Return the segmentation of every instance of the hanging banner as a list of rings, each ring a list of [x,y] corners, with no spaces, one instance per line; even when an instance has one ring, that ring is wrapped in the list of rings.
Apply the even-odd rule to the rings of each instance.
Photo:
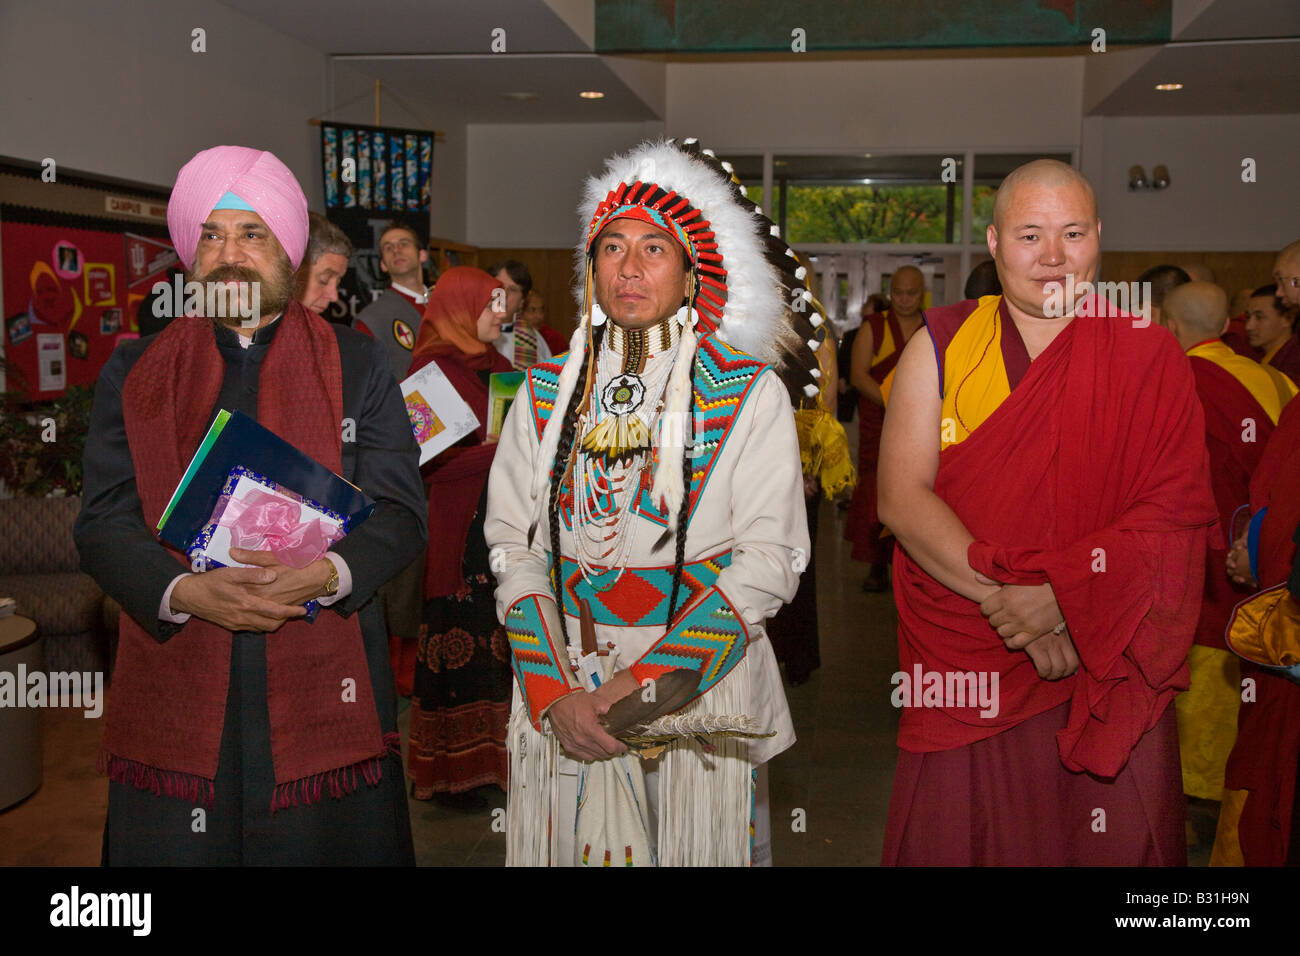
[[[432,169],[434,133],[425,131],[327,123],[321,123],[322,164],[326,210],[354,209],[375,214],[393,214],[401,212],[427,212],[430,207],[430,185]]]

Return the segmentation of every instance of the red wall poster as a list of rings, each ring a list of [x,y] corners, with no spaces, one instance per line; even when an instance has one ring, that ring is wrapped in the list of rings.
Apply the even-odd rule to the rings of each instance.
[[[3,251],[4,354],[8,369],[4,388],[24,393],[29,400],[46,400],[61,396],[68,387],[92,384],[120,339],[137,335],[136,310],[151,288],[178,261],[170,245],[164,241],[131,234],[6,220],[0,224],[0,247]]]

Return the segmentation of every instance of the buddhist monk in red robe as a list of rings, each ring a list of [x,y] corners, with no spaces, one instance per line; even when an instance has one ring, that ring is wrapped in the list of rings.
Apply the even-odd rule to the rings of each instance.
[[[1238,354],[1219,338],[1229,320],[1227,294],[1215,284],[1193,281],[1171,290],[1164,301],[1163,321],[1189,357],[1204,414],[1213,492],[1222,528],[1231,528],[1234,513],[1249,502],[1249,481],[1283,408],[1297,392],[1293,383],[1281,372]],[[1249,594],[1233,587],[1225,571],[1226,549],[1212,544],[1207,551],[1204,598],[1193,645],[1189,652],[1190,688],[1176,699],[1184,793],[1190,797],[1220,802],[1224,785],[1224,767],[1236,737],[1240,677],[1237,659],[1225,644],[1224,635],[1233,607]]]
[[[926,288],[923,272],[913,266],[902,266],[893,274],[890,284],[890,308],[885,312],[868,314],[853,341],[849,381],[859,392],[859,481],[851,501],[844,536],[853,543],[852,559],[869,563],[870,569],[863,589],[872,592],[887,590],[889,566],[893,548],[893,538],[882,539],[883,526],[878,518],[876,502],[876,477],[885,400],[880,385],[894,369],[906,343],[924,321],[923,307]]]
[[[1297,774],[1300,769],[1300,685],[1245,661],[1241,663],[1242,680],[1251,679],[1250,689],[1244,688],[1238,716],[1237,739],[1225,770],[1225,796],[1211,865],[1279,866],[1300,864],[1300,801],[1296,800]],[[1270,588],[1293,577],[1296,554],[1295,536],[1300,523],[1300,403],[1291,403],[1282,415],[1249,484],[1253,534],[1237,539],[1227,561],[1228,573],[1238,582]],[[1275,295],[1284,307],[1300,306],[1300,244],[1298,240],[1282,250],[1275,264]]]
[[[1278,290],[1282,285],[1269,284],[1255,290],[1248,302],[1246,332],[1250,345],[1261,353],[1260,361],[1277,369],[1290,377],[1293,382],[1300,382],[1300,346],[1293,329],[1295,310],[1289,307]]]
[[[1207,536],[1219,530],[1209,482],[1202,415],[1189,362],[1167,331],[1119,314],[1087,290],[1097,271],[1100,228],[1093,189],[1079,172],[1057,161],[1039,160],[1016,169],[1000,186],[987,239],[1005,294],[927,312],[927,334],[914,337],[898,363],[882,439],[879,487],[881,518],[898,536],[893,585],[898,608],[900,665],[892,702],[902,707],[898,761],[886,829],[884,861],[887,865],[1182,865],[1187,859],[1173,697],[1187,686],[1187,654],[1199,615]],[[1068,278],[1080,296],[1063,301]]]

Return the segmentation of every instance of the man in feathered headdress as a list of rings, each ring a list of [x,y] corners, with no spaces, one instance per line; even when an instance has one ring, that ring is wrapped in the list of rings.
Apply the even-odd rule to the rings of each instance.
[[[765,782],[756,770],[795,741],[790,715],[763,622],[793,595],[809,554],[800,460],[790,399],[817,395],[819,318],[810,306],[804,271],[724,165],[691,140],[644,145],[607,163],[605,174],[587,181],[577,259],[582,316],[568,354],[531,370],[505,426],[490,479],[485,533],[498,579],[498,612],[509,637],[517,683],[510,730],[511,771],[507,863],[514,865],[742,865],[766,860]],[[636,730],[661,742],[659,757],[642,762],[628,755],[616,715],[632,710]]]

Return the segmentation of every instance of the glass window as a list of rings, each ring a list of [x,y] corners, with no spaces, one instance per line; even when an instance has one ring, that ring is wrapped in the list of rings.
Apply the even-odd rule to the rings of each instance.
[[[998,186],[1007,175],[1019,166],[1038,158],[1051,158],[1068,164],[1072,161],[1070,154],[1029,153],[1025,154],[977,154],[974,158],[974,184],[972,217],[970,241],[981,243],[986,240],[987,228],[992,222],[993,201]]]
[[[962,156],[953,157],[954,163],[946,168],[942,155],[876,156],[861,154],[854,156],[811,156],[785,155],[774,157],[774,185],[784,232],[791,243],[949,243],[958,241],[961,219]],[[948,169],[953,182],[943,181]]]

